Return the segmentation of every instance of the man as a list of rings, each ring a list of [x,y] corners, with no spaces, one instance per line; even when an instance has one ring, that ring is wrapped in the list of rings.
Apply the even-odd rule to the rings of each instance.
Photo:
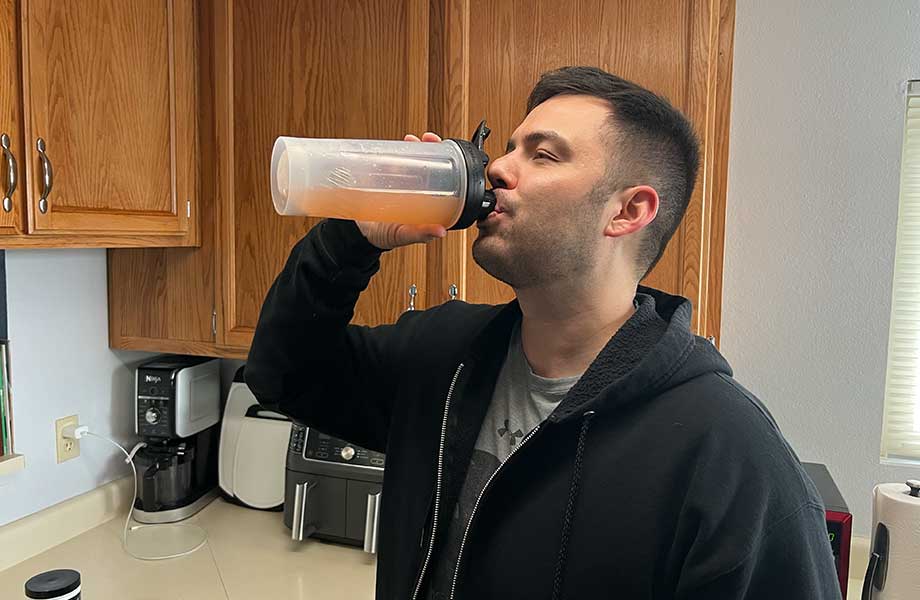
[[[487,174],[497,195],[497,209],[479,224],[473,257],[490,274],[512,286],[518,299],[500,308],[452,301],[427,311],[407,313],[394,325],[371,328],[348,326],[356,300],[378,268],[381,251],[445,236],[443,227],[324,221],[298,243],[265,300],[246,369],[246,379],[260,402],[330,434],[387,454],[377,574],[378,599],[585,598],[829,599],[840,598],[819,495],[764,406],[732,378],[730,367],[710,343],[690,333],[690,301],[637,285],[658,260],[685,212],[698,170],[698,144],[686,119],[661,97],[599,69],[575,67],[544,74],[530,96],[527,116],[511,137],[506,154],[490,163]],[[439,141],[428,133],[420,141]]]

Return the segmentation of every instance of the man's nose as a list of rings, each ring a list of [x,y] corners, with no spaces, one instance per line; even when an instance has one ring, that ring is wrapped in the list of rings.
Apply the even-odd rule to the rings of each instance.
[[[517,184],[517,177],[512,162],[510,154],[506,154],[490,162],[487,168],[486,174],[493,188],[513,189]]]

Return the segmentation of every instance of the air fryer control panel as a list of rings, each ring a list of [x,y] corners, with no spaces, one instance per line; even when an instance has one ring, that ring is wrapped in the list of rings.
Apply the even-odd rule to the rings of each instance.
[[[365,467],[376,467],[381,469],[385,468],[385,454],[370,450],[295,423],[292,427],[289,445],[288,467],[297,470],[301,470],[297,464],[304,460],[311,460]]]

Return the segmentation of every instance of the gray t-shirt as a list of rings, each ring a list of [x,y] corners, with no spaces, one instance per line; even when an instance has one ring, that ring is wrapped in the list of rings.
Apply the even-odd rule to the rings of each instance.
[[[534,374],[523,352],[519,323],[512,333],[506,358],[498,377],[491,402],[480,431],[456,508],[446,533],[446,542],[433,570],[428,595],[429,600],[446,600],[449,596],[461,541],[477,499],[489,478],[520,442],[523,437],[549,416],[581,376],[576,376],[554,379],[544,378]]]

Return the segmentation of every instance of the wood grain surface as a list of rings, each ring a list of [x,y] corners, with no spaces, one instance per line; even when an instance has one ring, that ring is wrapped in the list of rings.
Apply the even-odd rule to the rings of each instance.
[[[221,307],[221,344],[248,347],[265,294],[295,244],[319,219],[282,217],[274,212],[269,185],[269,167],[273,143],[278,136],[329,138],[401,139],[407,132],[422,132],[427,124],[427,3],[418,0],[304,1],[276,0],[269,1],[237,0],[219,5],[222,25],[216,53],[219,76],[217,87],[218,142],[220,158],[221,278],[224,289]],[[381,271],[358,302],[354,323],[376,324],[394,321],[408,306],[408,287],[414,283],[421,292],[415,306],[425,307],[425,248],[414,246],[385,254]]]
[[[212,312],[216,309],[217,281],[217,181],[214,121],[212,33],[213,23],[212,2],[196,3],[192,17],[196,43],[195,71],[191,80],[200,94],[200,107],[191,113],[196,122],[193,126],[200,134],[200,155],[194,157],[193,167],[201,173],[200,190],[196,192],[200,200],[200,248],[113,249],[108,251],[109,338],[111,347],[116,348],[194,354],[215,355],[216,336],[212,329]]]
[[[7,212],[0,207],[0,236],[19,235],[25,231],[25,206],[26,190],[25,167],[26,154],[24,148],[22,102],[22,82],[20,65],[21,47],[19,28],[21,7],[18,0],[0,0],[0,134],[6,133],[10,139],[10,148],[17,164],[15,172],[17,181],[17,186],[12,196],[12,211]],[[5,156],[0,155],[0,197],[5,196],[9,186],[8,163]]]
[[[24,0],[23,36],[26,127],[30,233],[171,234],[185,237],[190,228],[185,201],[195,202],[195,131],[193,3],[189,0],[101,0],[73,2],[50,0]],[[43,184],[36,142],[42,137],[55,174],[47,214],[37,210]],[[195,244],[194,231],[185,243]]]
[[[734,0],[582,0],[563,3],[540,0],[400,0],[298,1],[210,0],[200,3],[210,26],[199,32],[202,55],[208,54],[213,80],[202,80],[201,89],[213,86],[214,97],[201,96],[201,248],[184,254],[182,250],[112,251],[117,267],[110,267],[110,295],[121,312],[110,319],[119,326],[116,347],[245,358],[265,292],[294,245],[317,220],[277,216],[271,203],[268,168],[272,144],[277,136],[401,139],[406,132],[434,131],[445,137],[468,137],[479,120],[486,117],[493,132],[486,148],[492,157],[500,156],[508,137],[524,116],[526,97],[541,72],[567,64],[595,64],[663,94],[689,115],[703,141],[704,164],[687,216],[659,264],[644,283],[689,297],[694,303],[694,330],[718,339],[734,15]],[[482,272],[471,258],[470,247],[477,233],[474,227],[432,244],[386,253],[381,271],[359,301],[355,322],[373,324],[392,321],[406,308],[410,283],[419,286],[418,308],[445,301],[452,283],[469,302],[499,303],[511,298],[511,290]],[[217,309],[218,335],[210,342],[210,306]],[[129,291],[111,292],[116,283]]]

